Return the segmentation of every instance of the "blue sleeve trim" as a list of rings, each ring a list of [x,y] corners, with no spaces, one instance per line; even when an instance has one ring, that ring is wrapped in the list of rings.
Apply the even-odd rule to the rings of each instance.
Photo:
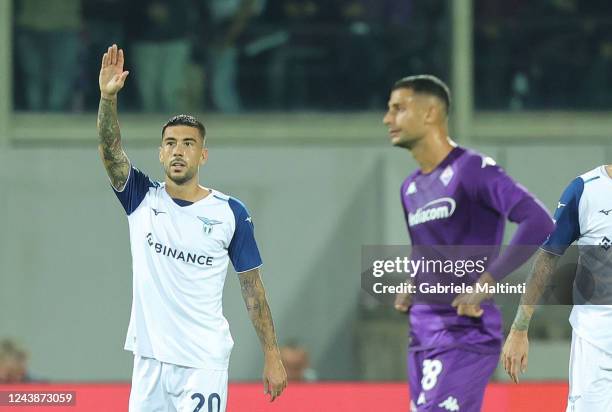
[[[256,268],[262,265],[262,260],[254,236],[254,226],[250,215],[244,204],[235,198],[229,198],[228,203],[234,215],[235,221],[235,230],[228,248],[228,254],[236,272],[245,272]]]
[[[153,181],[146,175],[135,167],[130,166],[128,178],[122,190],[118,190],[113,187],[114,192],[128,215],[133,213],[143,201],[150,187],[159,187],[159,183]]]
[[[578,177],[572,181],[563,193],[561,197],[554,215],[555,225],[555,229],[546,242],[542,245],[542,249],[557,255],[562,255],[569,246],[580,237],[579,214],[579,204],[584,188],[584,182],[582,178]]]
[[[600,178],[600,176],[596,176],[594,177],[587,179],[589,180],[584,181],[584,184],[588,183],[592,181],[596,180]]]

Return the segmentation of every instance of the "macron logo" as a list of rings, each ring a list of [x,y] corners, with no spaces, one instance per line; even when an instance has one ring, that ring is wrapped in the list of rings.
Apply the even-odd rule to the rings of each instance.
[[[408,223],[411,227],[434,220],[445,219],[452,216],[456,208],[456,203],[454,199],[449,197],[444,197],[429,202],[422,207],[417,209],[414,213],[409,213],[408,218]]]

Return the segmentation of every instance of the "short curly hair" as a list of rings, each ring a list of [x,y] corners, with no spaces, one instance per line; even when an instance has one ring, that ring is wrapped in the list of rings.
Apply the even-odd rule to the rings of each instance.
[[[206,136],[206,130],[204,125],[198,120],[193,116],[184,114],[180,114],[174,116],[167,121],[163,126],[161,135],[163,140],[164,133],[167,127],[171,126],[175,126],[182,125],[197,128],[203,140],[205,140]]]

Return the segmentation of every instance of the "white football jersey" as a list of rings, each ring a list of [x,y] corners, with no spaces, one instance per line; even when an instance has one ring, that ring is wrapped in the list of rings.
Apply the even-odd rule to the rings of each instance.
[[[612,273],[612,263],[610,259],[612,254],[612,179],[608,174],[604,165],[580,176],[572,181],[562,195],[555,213],[556,228],[542,248],[553,254],[562,255],[570,244],[575,241],[578,248],[579,262],[573,289],[574,306],[570,316],[570,322],[575,333],[593,345],[607,352],[612,353]]]
[[[133,269],[133,301],[125,348],[139,356],[153,358],[166,363],[196,368],[215,369],[227,369],[233,343],[228,324],[222,312],[222,294],[229,260],[237,272],[244,272],[261,266],[262,262],[254,237],[252,220],[244,205],[239,201],[214,190],[206,197],[194,203],[172,199],[165,189],[165,183],[154,182],[136,168],[131,167],[129,177],[122,191],[115,191],[128,216]]]

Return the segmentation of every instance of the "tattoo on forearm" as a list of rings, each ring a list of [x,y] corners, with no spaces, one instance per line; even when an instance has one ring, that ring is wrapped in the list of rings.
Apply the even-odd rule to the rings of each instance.
[[[99,108],[97,122],[100,150],[104,165],[111,180],[112,185],[117,189],[122,188],[127,180],[129,173],[129,161],[121,145],[121,138],[117,112],[117,101],[101,98]]]
[[[523,331],[528,330],[531,319],[533,313],[534,307],[532,306],[521,305],[518,309],[516,316],[512,325],[512,328],[516,330]]]
[[[251,272],[239,275],[242,294],[245,301],[248,313],[259,338],[264,351],[276,349],[277,345],[273,322],[270,310],[265,296],[265,292],[258,272]]]
[[[554,271],[559,257],[543,250],[539,250],[535,260],[533,269],[528,279],[525,292],[521,298],[521,302],[512,326],[513,329],[523,331],[528,330],[531,318],[540,299],[549,285],[550,278]]]

